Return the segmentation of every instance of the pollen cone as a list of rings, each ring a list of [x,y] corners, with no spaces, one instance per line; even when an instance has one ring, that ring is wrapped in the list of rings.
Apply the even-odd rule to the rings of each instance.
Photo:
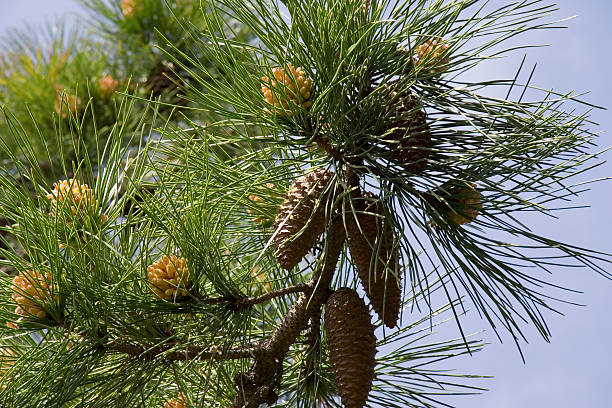
[[[282,267],[288,270],[293,268],[314,246],[318,238],[325,229],[326,224],[327,200],[322,195],[332,178],[333,173],[324,169],[317,169],[296,179],[285,197],[275,221],[275,234],[274,241],[277,259]]]
[[[363,196],[353,198],[354,213],[349,209],[345,215],[345,224],[350,252],[360,280],[374,310],[387,327],[392,328],[396,326],[401,304],[401,290],[398,271],[398,250],[394,245],[394,236],[392,228],[384,218],[383,205],[374,195],[367,193]]]
[[[329,354],[333,369],[335,383],[343,405],[347,408],[360,408],[365,407],[375,374],[376,339],[368,308],[363,301],[353,289],[347,288],[340,288],[331,295],[326,303],[324,319],[328,341]]]

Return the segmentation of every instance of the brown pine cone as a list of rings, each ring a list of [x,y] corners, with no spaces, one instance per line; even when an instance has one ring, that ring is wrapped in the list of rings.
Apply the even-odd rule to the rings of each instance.
[[[330,358],[333,369],[335,382],[343,405],[347,408],[360,408],[365,407],[375,374],[376,339],[368,308],[364,302],[354,290],[349,288],[340,288],[327,299],[324,317]]]
[[[389,142],[392,149],[395,160],[411,173],[415,175],[419,174],[426,168],[429,155],[429,149],[431,146],[431,135],[429,127],[427,123],[427,117],[417,96],[409,92],[397,92],[390,89],[389,96],[395,103],[388,114],[392,121],[388,129],[392,131],[386,135],[384,139]]]
[[[401,289],[400,276],[398,272],[398,248],[394,247],[394,236],[392,227],[385,221],[382,204],[374,194],[366,193],[361,197],[353,198],[354,214],[350,208],[345,216],[345,225],[351,256],[364,289],[374,310],[387,327],[392,328],[396,326],[401,304]],[[397,278],[393,275],[392,271],[397,274]]]
[[[296,266],[314,245],[326,227],[327,199],[321,195],[329,184],[334,174],[327,169],[316,169],[294,180],[282,203],[275,221],[275,232],[274,241],[277,259],[284,269],[289,270]]]

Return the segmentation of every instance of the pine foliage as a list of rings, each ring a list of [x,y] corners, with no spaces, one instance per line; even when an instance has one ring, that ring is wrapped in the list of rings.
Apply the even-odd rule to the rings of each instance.
[[[462,329],[467,308],[472,307],[500,337],[509,336],[520,349],[526,325],[533,324],[546,341],[551,335],[544,316],[555,308],[548,291],[557,287],[548,273],[566,267],[585,267],[609,278],[610,255],[539,236],[519,216],[530,211],[549,217],[557,204],[581,192],[571,178],[598,164],[588,104],[569,93],[541,92],[527,81],[520,84],[522,65],[513,80],[483,78],[466,84],[461,78],[488,59],[515,51],[503,42],[523,32],[558,26],[549,16],[556,9],[537,0],[513,2],[495,10],[476,0],[349,1],[185,0],[81,0],[89,14],[89,31],[62,29],[49,39],[15,31],[0,58],[0,91],[3,117],[0,123],[0,259],[5,272],[0,275],[0,402],[6,407],[260,407],[442,407],[453,403],[446,397],[482,391],[474,376],[450,373],[453,358],[478,351],[483,345]],[[457,326],[456,339],[437,340],[432,329],[448,321]],[[540,96],[534,100],[512,97],[515,89]],[[490,97],[490,89],[507,89],[507,98]]]

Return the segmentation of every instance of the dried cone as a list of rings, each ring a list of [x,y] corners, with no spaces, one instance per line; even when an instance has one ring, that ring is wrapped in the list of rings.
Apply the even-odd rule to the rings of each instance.
[[[447,212],[449,219],[458,225],[465,224],[475,220],[482,206],[482,194],[476,190],[476,184],[471,183],[471,188],[463,188],[456,193],[450,201],[453,208]]]
[[[286,195],[275,220],[275,233],[274,241],[277,259],[282,267],[288,270],[293,268],[313,247],[326,226],[326,200],[322,195],[332,178],[333,173],[324,169],[317,169],[294,180],[290,189]]]
[[[52,301],[57,300],[57,295],[53,294],[53,287],[49,273],[43,275],[40,271],[27,270],[14,277],[12,289],[13,290],[12,299],[17,305],[15,313],[22,316],[31,316],[39,318],[45,318],[47,314],[41,305],[51,306]]]
[[[296,69],[292,64],[288,64],[286,68],[276,67],[272,69],[274,79],[270,80],[267,76],[262,77],[261,89],[267,103],[274,106],[279,113],[284,111],[290,109],[290,104],[302,106],[304,108],[310,107],[312,103],[311,99],[312,95],[312,80],[306,76],[303,70],[299,67]]]
[[[189,274],[187,267],[186,258],[180,258],[174,255],[167,256],[165,255],[147,268],[147,276],[151,290],[160,297],[166,300],[171,300],[187,296],[188,290],[191,285]]]
[[[391,132],[386,135],[385,139],[392,142],[393,153],[395,160],[411,173],[415,175],[419,174],[426,168],[429,155],[429,149],[431,146],[431,136],[430,129],[427,122],[427,117],[417,96],[409,92],[402,92],[390,91],[389,97],[396,103],[388,114],[393,118],[390,127]]]
[[[393,230],[384,219],[382,203],[373,195],[367,193],[362,197],[353,198],[354,214],[351,209],[345,217],[345,225],[351,256],[364,289],[374,310],[387,327],[394,328],[397,324],[401,303],[401,290],[397,265],[398,259],[398,249],[394,245],[394,237]],[[393,275],[392,271],[397,274],[397,278]]]
[[[326,303],[324,319],[328,341],[328,348],[336,385],[343,404],[346,408],[360,408],[365,407],[375,374],[376,339],[368,308],[363,301],[353,289],[347,288],[340,288],[331,295]]]

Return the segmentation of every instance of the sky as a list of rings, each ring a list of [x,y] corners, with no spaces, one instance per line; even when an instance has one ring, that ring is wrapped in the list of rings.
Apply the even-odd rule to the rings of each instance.
[[[612,283],[588,270],[573,269],[555,272],[551,280],[585,293],[581,294],[566,294],[565,299],[586,305],[581,307],[560,304],[559,308],[566,316],[547,315],[547,320],[553,335],[550,345],[540,339],[534,331],[528,331],[530,343],[522,346],[526,361],[522,362],[513,344],[507,341],[501,344],[490,330],[479,336],[490,344],[482,352],[447,363],[442,367],[452,366],[460,373],[492,375],[493,379],[477,380],[470,383],[490,389],[481,395],[452,398],[447,401],[459,408],[610,408],[612,352],[612,320],[610,310],[612,306]],[[610,77],[612,62],[612,47],[609,40],[612,36],[612,2],[605,0],[557,0],[560,10],[553,19],[579,16],[565,23],[569,28],[562,30],[544,30],[521,37],[519,43],[550,45],[528,50],[527,64],[538,64],[533,83],[544,88],[565,91],[590,92],[585,98],[593,104],[612,108],[612,81]],[[612,195],[612,180],[591,185],[592,189],[573,203],[591,207],[561,213],[558,220],[532,219],[533,229],[537,232],[563,242],[612,253],[612,214],[610,202]],[[22,1],[0,0],[0,36],[9,28],[25,23],[40,24],[62,15],[81,11],[76,0],[30,0]],[[509,58],[489,64],[471,75],[512,78],[523,55],[522,51]],[[610,138],[612,119],[609,111],[597,110],[592,112],[591,119],[600,124],[599,148],[612,145]],[[612,176],[612,164],[606,163],[581,178],[587,180]],[[474,314],[467,323],[469,328],[474,331],[489,327]],[[456,335],[456,327],[445,328],[440,337]],[[503,0],[491,0],[493,6],[509,3]],[[611,159],[611,154],[604,154],[601,159]]]

